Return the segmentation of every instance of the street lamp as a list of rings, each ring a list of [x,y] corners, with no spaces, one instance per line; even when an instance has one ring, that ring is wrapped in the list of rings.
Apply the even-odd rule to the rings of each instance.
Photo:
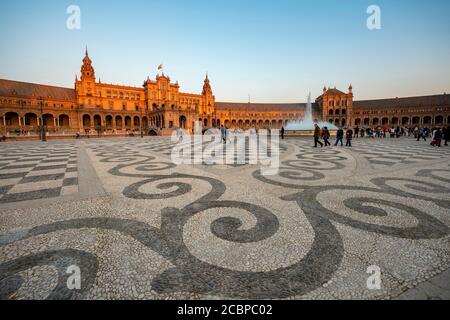
[[[40,97],[39,100],[40,107],[41,119],[41,127],[40,129],[41,141],[45,142],[46,140],[47,142],[46,135],[46,134],[44,126],[43,109],[43,103],[44,105],[43,97]]]
[[[140,108],[141,117],[140,122],[140,133],[142,139],[144,135],[143,130],[143,108]]]

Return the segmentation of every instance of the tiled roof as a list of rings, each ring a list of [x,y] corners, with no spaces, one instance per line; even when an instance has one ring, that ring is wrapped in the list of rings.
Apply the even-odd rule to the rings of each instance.
[[[343,95],[347,94],[335,88],[332,89],[328,89],[326,92],[327,94],[332,95]]]
[[[333,89],[328,89],[325,91],[326,92],[315,99],[317,100],[322,99],[324,94],[325,94],[325,93],[329,95],[345,95],[347,94],[335,88],[331,88]]]
[[[368,108],[375,109],[373,108],[396,107],[410,107],[433,106],[450,105],[450,95],[446,94],[441,95],[423,96],[414,97],[396,98],[387,99],[371,100],[353,101],[353,108]]]
[[[276,112],[277,111],[295,111],[304,110],[306,107],[306,103],[283,103],[279,104],[273,103],[244,103],[222,102],[216,102],[215,104],[217,111],[237,110],[254,111],[258,111],[260,112],[265,111],[269,112],[272,111]]]
[[[0,96],[7,96],[30,97],[42,97],[46,99],[65,100],[76,100],[75,93],[75,89],[64,88],[45,85],[22,82],[0,79]]]

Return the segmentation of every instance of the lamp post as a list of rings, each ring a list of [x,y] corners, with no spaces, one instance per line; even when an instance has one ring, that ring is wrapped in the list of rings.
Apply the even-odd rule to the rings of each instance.
[[[43,106],[44,102],[42,97],[40,97],[39,100],[40,107],[41,119],[41,127],[40,129],[41,141],[45,142],[46,140],[47,142],[46,135],[46,134],[44,126],[43,110]]]
[[[142,139],[144,135],[143,130],[143,108],[140,108],[141,117],[140,122],[140,135]]]

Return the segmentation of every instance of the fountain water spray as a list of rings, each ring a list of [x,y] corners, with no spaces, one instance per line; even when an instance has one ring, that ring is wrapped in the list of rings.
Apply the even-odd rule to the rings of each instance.
[[[307,135],[314,130],[314,124],[318,124],[320,128],[327,127],[331,132],[339,129],[334,125],[332,123],[320,121],[313,121],[312,108],[311,97],[311,93],[309,93],[306,108],[306,112],[304,118],[291,121],[288,122],[285,128],[288,134],[301,135],[303,130],[303,134]]]

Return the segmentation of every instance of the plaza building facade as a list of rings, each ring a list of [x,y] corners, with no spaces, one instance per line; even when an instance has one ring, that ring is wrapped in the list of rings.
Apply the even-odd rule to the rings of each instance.
[[[169,77],[161,73],[153,80],[147,77],[142,87],[134,87],[103,83],[97,77],[87,49],[81,67],[80,77],[75,79],[74,88],[65,88],[0,79],[0,133],[7,135],[37,135],[42,124],[49,136],[72,135],[76,132],[96,134],[128,134],[132,132],[140,132],[153,135],[169,135],[174,128],[183,128],[189,131],[193,130],[195,121],[201,121],[204,128],[217,127],[221,125],[231,128],[280,128],[290,121],[305,117],[306,103],[279,104],[220,102],[216,102],[208,76],[203,80],[203,91],[199,94],[181,92],[178,82],[172,83]],[[351,84],[346,92],[333,88],[323,88],[322,95],[316,98],[312,105],[314,119],[332,123],[338,126],[383,127],[404,126],[446,126],[450,124],[450,97],[446,94],[427,96],[359,101],[354,98]]]
[[[44,125],[49,134],[72,134],[76,132],[105,133],[114,134],[141,131],[154,134],[163,134],[171,132],[173,127],[181,127],[191,131],[195,121],[201,120],[205,127],[213,126],[215,100],[207,75],[204,81],[202,94],[181,93],[178,82],[172,83],[169,77],[163,73],[157,75],[155,80],[146,79],[141,87],[134,87],[103,83],[96,79],[95,70],[87,50],[82,65],[80,78],[76,77],[73,89],[50,86],[6,80],[0,80],[0,130],[8,134],[27,132],[31,134],[37,134],[40,126]]]

